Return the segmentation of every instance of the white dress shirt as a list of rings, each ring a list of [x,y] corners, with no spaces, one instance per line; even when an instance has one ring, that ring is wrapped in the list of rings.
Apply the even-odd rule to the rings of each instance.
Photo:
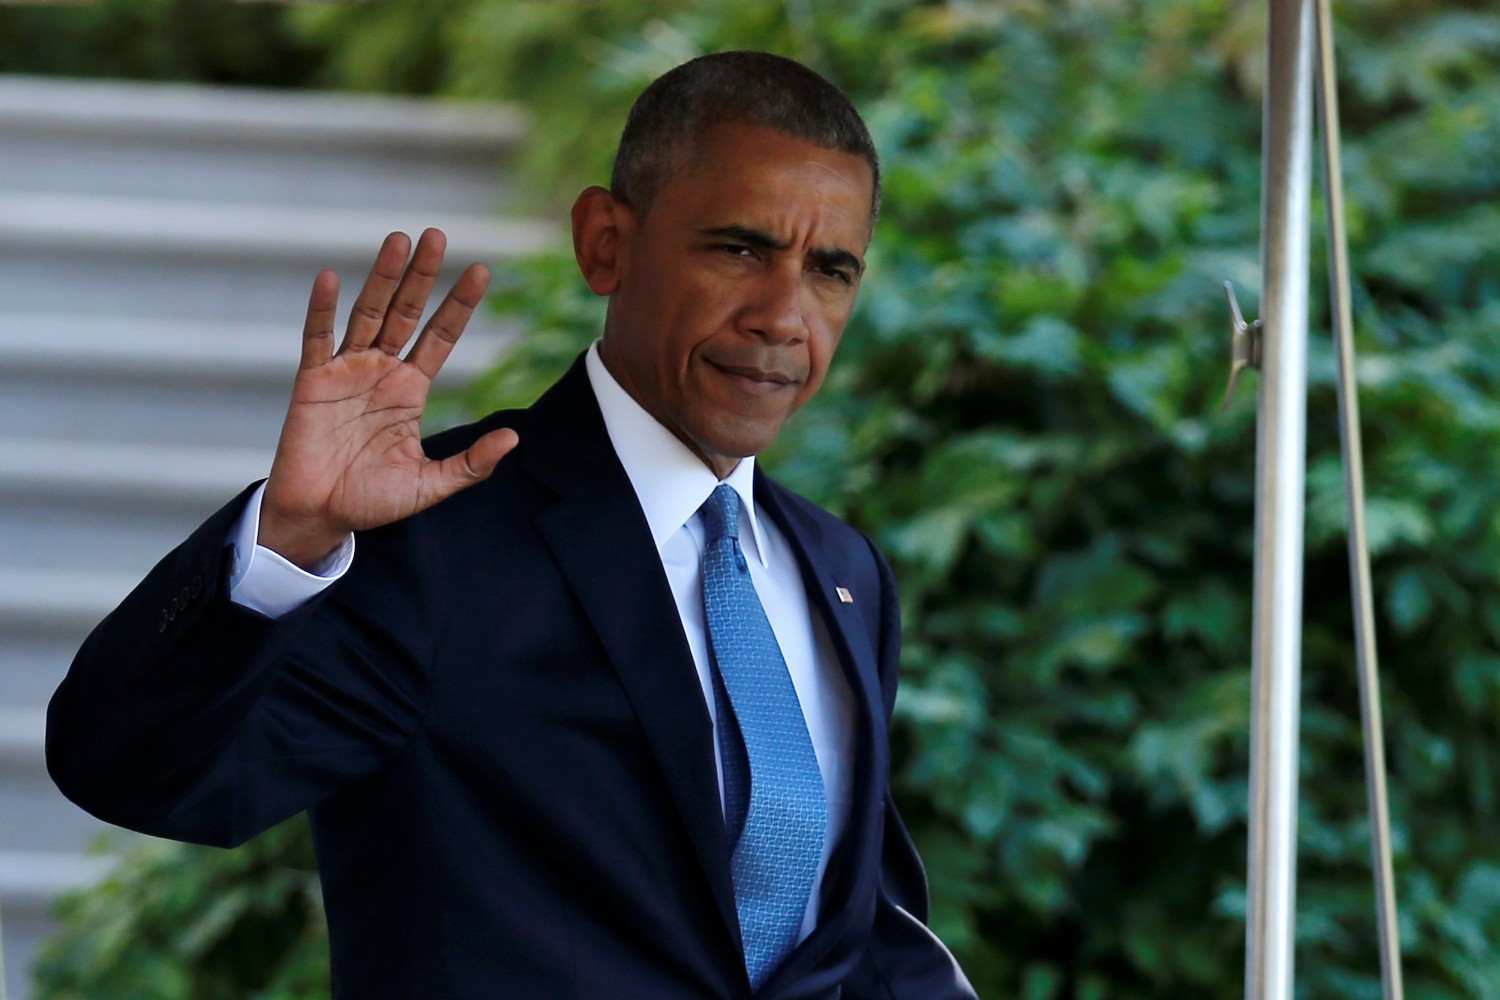
[[[812,610],[794,553],[785,537],[754,503],[754,457],[743,459],[724,481],[740,494],[740,540],[752,579],[785,660],[804,713],[827,793],[828,823],[814,888],[805,912],[801,933],[804,939],[816,925],[819,912],[819,891],[832,850],[846,827],[851,806],[854,724],[853,698],[821,616]],[[702,593],[701,562],[705,533],[696,511],[720,482],[715,473],[623,390],[601,362],[597,341],[588,352],[585,367],[610,439],[641,505],[674,597],[698,674],[700,692],[714,726],[714,753],[719,772],[722,806],[723,780]],[[343,575],[355,555],[352,535],[310,574],[256,542],[263,485],[252,497],[228,540],[234,550],[230,581],[230,600],[276,618],[294,609]]]

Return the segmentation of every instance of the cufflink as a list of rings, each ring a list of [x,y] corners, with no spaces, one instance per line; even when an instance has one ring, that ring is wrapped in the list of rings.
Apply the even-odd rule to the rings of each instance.
[[[853,596],[847,588],[841,587],[836,587],[835,592],[840,602],[844,604],[853,604],[854,600]]]

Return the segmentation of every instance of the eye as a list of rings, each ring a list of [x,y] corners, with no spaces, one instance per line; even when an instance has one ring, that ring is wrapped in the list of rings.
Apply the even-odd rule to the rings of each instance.
[[[735,257],[748,258],[754,255],[754,249],[746,245],[742,244],[729,243],[718,245],[715,249]]]
[[[846,268],[833,265],[828,265],[817,269],[820,274],[838,281],[846,285],[851,285],[854,280],[854,276],[850,270]]]

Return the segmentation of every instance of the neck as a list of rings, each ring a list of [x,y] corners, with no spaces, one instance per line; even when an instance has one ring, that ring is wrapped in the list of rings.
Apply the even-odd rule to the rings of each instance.
[[[733,473],[741,461],[739,457],[723,455],[708,451],[674,424],[662,419],[661,415],[655,412],[615,360],[610,338],[606,335],[599,344],[599,356],[605,368],[614,380],[643,410],[671,433],[721,481]]]

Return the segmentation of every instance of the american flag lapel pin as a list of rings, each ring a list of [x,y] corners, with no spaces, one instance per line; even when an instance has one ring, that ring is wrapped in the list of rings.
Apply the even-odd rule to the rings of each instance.
[[[840,586],[835,588],[836,595],[841,603],[846,604],[854,604],[854,599],[852,593],[845,587]]]

